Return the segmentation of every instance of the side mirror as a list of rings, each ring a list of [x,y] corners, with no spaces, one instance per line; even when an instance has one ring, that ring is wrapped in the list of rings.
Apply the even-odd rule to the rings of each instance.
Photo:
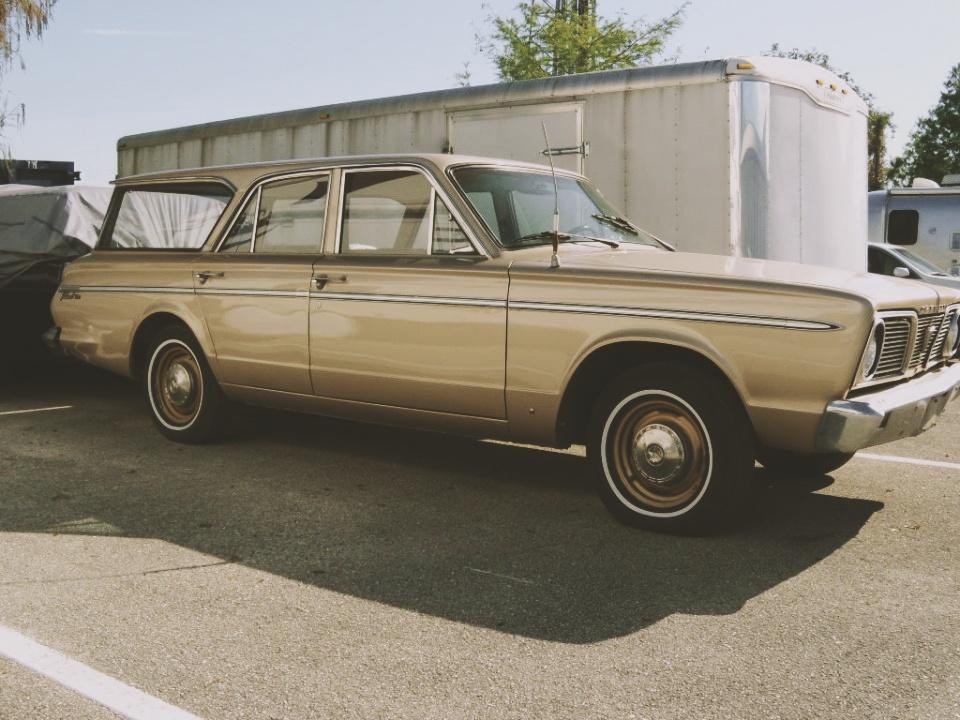
[[[908,268],[902,266],[898,266],[893,269],[893,276],[900,278],[910,278],[910,272]]]

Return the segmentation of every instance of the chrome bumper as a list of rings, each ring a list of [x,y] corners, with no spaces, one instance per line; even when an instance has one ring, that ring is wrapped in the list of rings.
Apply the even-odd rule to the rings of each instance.
[[[817,432],[816,451],[850,453],[860,449],[916,435],[933,426],[949,402],[960,394],[960,363],[929,372],[922,376],[891,388],[845,400],[834,401],[828,404]]]

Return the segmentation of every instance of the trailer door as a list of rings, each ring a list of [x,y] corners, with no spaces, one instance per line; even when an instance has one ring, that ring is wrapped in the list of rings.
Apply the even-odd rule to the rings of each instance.
[[[549,161],[542,153],[545,147],[542,124],[546,124],[550,145],[555,151],[554,160],[556,167],[583,173],[583,108],[581,103],[551,103],[454,112],[448,114],[448,134],[450,151],[454,153],[507,159],[544,164]]]

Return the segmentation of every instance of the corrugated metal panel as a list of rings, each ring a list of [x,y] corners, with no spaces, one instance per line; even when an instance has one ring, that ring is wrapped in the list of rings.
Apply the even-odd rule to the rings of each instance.
[[[730,253],[729,232],[729,199],[730,129],[727,121],[730,86],[726,83],[700,87],[681,87],[677,89],[675,121],[675,152],[677,212],[675,220],[675,232],[671,237],[679,249],[718,254]]]
[[[349,118],[433,110],[439,106],[447,109],[533,102],[540,100],[679,85],[722,81],[726,72],[726,60],[708,61],[589,73],[536,80],[491,84],[330,105],[240,118],[122,137],[118,145],[124,149],[225,134],[232,134],[314,124],[334,119],[344,120]]]
[[[656,172],[631,173],[627,191],[628,203],[638,222],[644,222],[649,230],[671,242],[675,240],[676,220],[679,211],[676,194],[677,175],[674,158],[677,140],[675,130],[676,88],[660,88],[647,92],[629,92],[626,97],[625,143],[631,148],[630,167],[658,168]]]
[[[629,184],[628,163],[633,161],[633,144],[626,142],[625,130],[626,118],[625,93],[610,93],[593,97],[583,105],[583,138],[591,142],[590,153],[584,160],[584,173],[590,177],[602,177],[601,189],[607,199],[629,217],[633,214],[627,190]]]
[[[459,109],[516,105],[659,87],[720,82],[725,78],[726,60],[713,61],[611,71],[438,91],[380,99],[338,104],[241,118],[129,136],[118,141],[118,166],[122,175],[187,166],[176,164],[155,165],[160,158],[137,151],[143,149],[230,136],[239,139],[237,150],[226,151],[222,147],[203,153],[203,165],[209,165],[213,157],[236,156],[240,153],[257,152],[244,160],[283,159],[292,156],[305,157],[299,149],[312,149],[320,144],[316,135],[308,133],[312,141],[297,143],[297,134],[302,128],[323,127],[326,132],[323,155],[375,152],[382,146],[398,151],[438,151],[436,138],[446,139],[445,113]],[[365,135],[362,149],[358,147],[360,135],[342,126],[354,119],[366,119],[389,116],[391,125],[401,116],[407,120],[402,140],[415,139],[401,147],[387,142],[395,139],[393,128],[377,138],[375,127],[373,148]],[[295,136],[290,151],[280,156],[262,155],[265,146],[248,144],[248,136],[292,129]]]

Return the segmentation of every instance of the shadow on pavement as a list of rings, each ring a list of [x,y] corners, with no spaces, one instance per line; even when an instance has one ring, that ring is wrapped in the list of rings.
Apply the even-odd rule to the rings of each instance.
[[[608,515],[589,487],[585,460],[569,454],[280,413],[253,413],[236,436],[218,445],[191,447],[168,443],[153,429],[133,384],[98,374],[81,374],[76,413],[10,418],[0,429],[1,532],[65,532],[64,528],[115,527],[120,535],[158,539],[321,588],[467,624],[561,643],[591,643],[629,634],[674,613],[721,615],[737,612],[745,602],[821,561],[853,538],[882,503],[816,493],[832,481],[781,482],[757,469],[757,518],[741,530],[719,537],[691,538],[660,535],[622,527]]]

